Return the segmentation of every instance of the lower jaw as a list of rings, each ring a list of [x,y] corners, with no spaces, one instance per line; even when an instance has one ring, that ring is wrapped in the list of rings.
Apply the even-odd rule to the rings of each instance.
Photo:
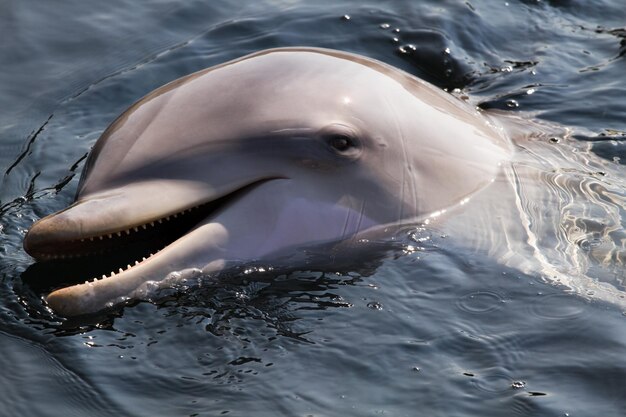
[[[137,242],[94,255],[61,260],[53,260],[34,263],[23,273],[22,278],[31,288],[39,293],[47,293],[57,289],[71,286],[102,277],[103,275],[108,276],[113,272],[117,273],[120,268],[125,269],[159,251],[171,243],[167,240],[152,240],[154,241]]]

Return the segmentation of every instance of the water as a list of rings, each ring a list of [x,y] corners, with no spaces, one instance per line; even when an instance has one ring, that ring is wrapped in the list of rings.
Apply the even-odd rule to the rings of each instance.
[[[557,142],[565,158],[581,161],[573,150],[590,146],[589,167],[604,165],[607,175],[596,178],[619,197],[626,162],[625,13],[619,1],[505,1],[341,2],[260,1],[253,4],[155,1],[140,3],[120,0],[106,3],[74,1],[61,4],[8,1],[0,5],[0,167],[4,173],[0,188],[0,381],[0,415],[108,415],[361,416],[504,416],[622,416],[626,407],[626,321],[621,305],[571,293],[533,273],[524,273],[484,253],[468,253],[451,238],[426,230],[431,238],[417,250],[392,250],[388,257],[335,272],[300,271],[284,276],[242,272],[221,284],[173,294],[154,303],[139,302],[115,314],[95,317],[88,322],[59,321],[42,306],[39,289],[23,274],[33,262],[20,247],[24,233],[34,220],[71,203],[85,155],[107,124],[137,98],[174,78],[260,49],[293,45],[332,47],[380,59],[430,81],[486,108],[526,114],[571,129],[574,143]],[[624,293],[618,264],[615,277],[599,276]],[[624,235],[623,210],[614,231],[616,237]],[[582,247],[595,244],[593,239],[581,241]]]

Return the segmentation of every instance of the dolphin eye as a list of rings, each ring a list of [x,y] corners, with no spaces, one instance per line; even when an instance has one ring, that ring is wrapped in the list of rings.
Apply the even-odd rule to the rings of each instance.
[[[329,135],[327,139],[329,145],[335,150],[339,152],[346,152],[355,147],[355,143],[353,139],[347,135],[339,133]]]
[[[357,130],[350,126],[336,123],[325,127],[319,132],[320,137],[329,149],[331,151],[335,154],[345,158],[354,159],[358,158],[361,152],[361,142]]]

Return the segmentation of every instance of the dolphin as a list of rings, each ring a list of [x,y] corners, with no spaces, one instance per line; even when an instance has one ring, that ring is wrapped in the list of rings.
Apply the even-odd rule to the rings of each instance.
[[[35,223],[24,237],[24,249],[38,261],[105,255],[134,243],[174,235],[157,251],[101,277],[72,277],[81,283],[52,291],[45,299],[53,312],[66,317],[97,312],[140,296],[148,285],[191,274],[217,274],[229,265],[261,260],[266,262],[311,246],[358,240],[369,233],[417,222],[458,206],[494,181],[502,163],[511,155],[511,142],[493,120],[479,110],[426,82],[385,63],[359,55],[327,49],[296,47],[262,51],[188,75],[156,89],[127,109],[100,136],[85,163],[74,204]]]

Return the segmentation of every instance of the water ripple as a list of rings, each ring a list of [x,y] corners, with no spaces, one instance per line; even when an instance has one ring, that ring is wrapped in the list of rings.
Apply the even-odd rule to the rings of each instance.
[[[505,300],[500,294],[490,291],[477,291],[465,295],[459,298],[457,302],[457,307],[463,311],[470,313],[479,314],[487,313],[501,308]]]

